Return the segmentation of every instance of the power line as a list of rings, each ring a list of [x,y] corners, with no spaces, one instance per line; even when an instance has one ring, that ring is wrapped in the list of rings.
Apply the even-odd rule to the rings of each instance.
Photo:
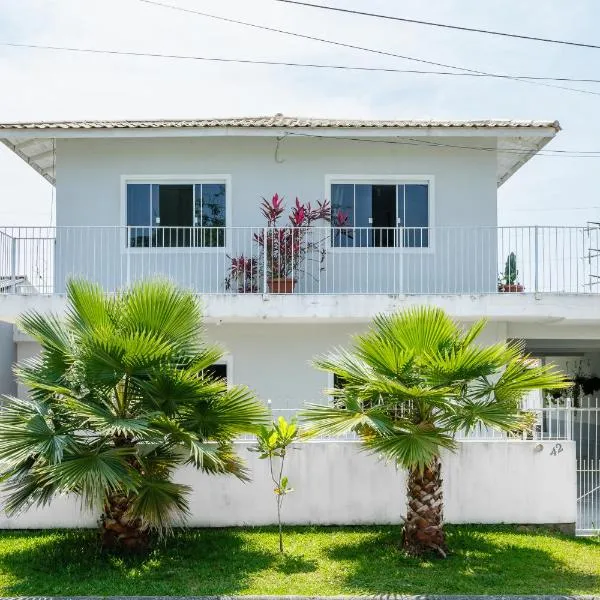
[[[482,74],[463,72],[404,69],[381,67],[370,67],[351,65],[308,63],[254,59],[248,59],[217,57],[208,57],[193,55],[170,54],[149,52],[75,47],[9,42],[0,42],[0,46],[33,49],[100,54],[155,58],[246,64],[257,65],[344,70],[391,73],[468,77],[488,77],[504,79],[510,79],[516,76],[500,74]],[[563,81],[593,83],[600,83],[600,79],[583,79],[564,77],[551,77],[524,75],[518,75],[517,78],[538,81]]]
[[[395,140],[385,139],[364,138],[329,135],[323,135],[308,133],[287,131],[286,136],[310,138],[328,140],[340,140],[357,142],[362,143],[374,143],[390,145],[415,146],[434,146],[444,148],[457,149],[475,151],[496,152],[500,154],[511,154],[525,156],[539,156],[554,157],[577,158],[600,158],[600,150],[596,151],[559,150],[543,149],[533,153],[532,152],[516,148],[507,148],[503,149],[494,147],[476,146],[468,146],[410,138],[405,140],[393,139]]]
[[[137,0],[141,2],[148,4],[190,14],[194,14],[208,18],[252,28],[319,42],[374,54],[402,59],[443,68],[447,68],[480,75],[493,76],[498,74],[448,64],[366,47],[309,35],[273,27],[258,24],[213,14],[165,3],[155,0]],[[522,79],[507,74],[504,78],[528,84],[541,86],[597,96],[598,92],[526,79]]]
[[[577,42],[517,34],[484,29],[475,28],[407,18],[342,8],[310,3],[297,0],[276,0],[274,1],[295,5],[315,8],[344,13],[356,15],[372,17],[386,20],[390,20],[422,25],[468,32],[513,38],[539,42],[556,44],[595,49],[600,49],[600,45],[591,44],[582,42]]]

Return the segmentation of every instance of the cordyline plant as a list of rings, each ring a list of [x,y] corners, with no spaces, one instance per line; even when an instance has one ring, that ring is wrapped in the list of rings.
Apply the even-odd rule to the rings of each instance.
[[[249,450],[259,453],[259,458],[268,460],[271,478],[274,486],[274,492],[276,500],[279,537],[279,549],[282,554],[284,550],[281,511],[285,496],[295,490],[289,484],[288,477],[284,475],[285,460],[289,446],[298,438],[299,431],[296,421],[287,422],[284,417],[280,417],[269,427],[262,427],[257,436],[257,444]]]
[[[302,272],[307,255],[315,250],[318,254],[317,260],[321,266],[325,259],[325,251],[321,244],[310,237],[309,228],[318,220],[330,221],[331,217],[330,205],[328,201],[317,201],[317,206],[313,207],[310,203],[302,204],[297,197],[286,224],[280,224],[280,220],[285,212],[284,199],[275,193],[270,201],[264,198],[260,206],[262,214],[267,222],[266,231],[255,234],[253,238],[265,255],[266,270],[268,279],[285,279],[293,277]]]
[[[243,254],[236,257],[227,256],[230,260],[230,265],[229,270],[225,279],[225,289],[228,291],[233,290],[239,293],[254,293],[258,291],[258,274],[257,259],[253,257],[248,257]]]
[[[148,548],[152,533],[166,534],[187,516],[190,487],[173,481],[174,469],[187,464],[210,474],[232,474],[246,481],[248,474],[243,461],[235,452],[232,441],[243,432],[256,433],[268,420],[268,411],[245,387],[229,386],[223,380],[209,376],[204,370],[223,356],[220,348],[202,342],[201,311],[196,297],[164,281],[143,282],[110,298],[96,285],[78,280],[68,283],[68,305],[65,319],[33,312],[21,317],[19,327],[41,344],[41,354],[15,368],[20,381],[29,388],[29,399],[4,398],[0,419],[0,457],[5,495],[4,509],[10,514],[35,505],[44,505],[60,494],[78,495],[84,507],[99,514],[103,547],[137,551]]]
[[[355,337],[352,349],[340,349],[315,361],[316,368],[336,374],[344,383],[340,389],[326,390],[334,398],[332,406],[311,406],[302,415],[309,425],[309,432],[333,436],[356,431],[366,450],[385,457],[408,470],[407,509],[403,531],[403,544],[408,553],[416,555],[434,551],[445,557],[447,553],[442,514],[443,505],[440,454],[443,449],[456,449],[455,435],[460,431],[468,432],[479,425],[510,432],[527,425],[527,415],[520,410],[521,400],[528,392],[542,388],[566,387],[569,383],[551,366],[534,366],[523,353],[523,344],[515,342],[499,342],[490,346],[477,345],[476,339],[484,328],[485,321],[480,321],[465,331],[439,308],[419,307],[402,313],[376,316],[368,333]]]

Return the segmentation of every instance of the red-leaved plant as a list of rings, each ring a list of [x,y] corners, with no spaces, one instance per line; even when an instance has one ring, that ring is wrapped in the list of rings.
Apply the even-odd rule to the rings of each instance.
[[[328,201],[317,201],[317,205],[313,207],[310,202],[305,204],[301,203],[297,197],[285,224],[279,224],[285,212],[284,203],[284,198],[275,193],[270,201],[263,198],[260,207],[262,213],[268,223],[263,231],[254,235],[254,239],[261,249],[264,259],[261,264],[265,265],[267,279],[282,279],[295,278],[298,273],[303,272],[305,261],[309,253],[317,253],[315,259],[319,262],[321,270],[325,259],[325,252],[324,245],[311,237],[309,228],[315,221],[322,220],[329,222],[331,218],[331,209]]]
[[[243,254],[237,257],[228,257],[231,261],[228,273],[225,279],[225,287],[228,291],[233,290],[239,293],[254,293],[258,292],[258,276],[257,259],[253,257],[247,257]]]

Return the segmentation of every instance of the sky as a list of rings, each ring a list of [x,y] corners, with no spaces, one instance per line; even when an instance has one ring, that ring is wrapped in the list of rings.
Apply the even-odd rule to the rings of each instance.
[[[209,63],[198,61],[82,54],[0,46],[0,122],[89,119],[193,118],[282,114],[313,117],[482,119],[495,118],[559,120],[563,129],[547,148],[600,152],[600,96],[517,82],[478,78]],[[0,0],[0,42],[10,42],[158,53],[412,69],[430,68],[418,63],[252,29],[134,0]],[[454,31],[295,6],[269,0],[160,0],[168,4],[339,41],[478,70],[521,75],[600,78],[600,49],[588,49]],[[600,1],[596,0],[402,0],[314,0],[326,5],[520,34],[599,44]],[[501,225],[583,225],[592,220],[600,221],[600,199],[596,177],[600,170],[600,158],[550,157],[535,157],[499,189],[498,217]],[[0,149],[0,223],[4,225],[51,225],[54,188],[2,145]],[[600,84],[563,83],[572,87],[600,92]]]

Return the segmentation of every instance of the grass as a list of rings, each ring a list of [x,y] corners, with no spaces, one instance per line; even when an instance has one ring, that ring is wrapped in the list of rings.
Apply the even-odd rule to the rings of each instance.
[[[408,558],[399,549],[399,528],[390,526],[373,527],[287,528],[286,533],[286,553],[282,556],[277,553],[277,534],[274,528],[188,530],[161,544],[148,556],[121,558],[100,553],[94,531],[6,531],[0,534],[0,595],[205,595],[228,594],[293,594],[312,595],[404,593],[413,594],[598,594],[600,590],[600,541],[596,539],[574,538],[540,529],[488,526],[449,526],[447,530],[452,553],[448,560]]]

